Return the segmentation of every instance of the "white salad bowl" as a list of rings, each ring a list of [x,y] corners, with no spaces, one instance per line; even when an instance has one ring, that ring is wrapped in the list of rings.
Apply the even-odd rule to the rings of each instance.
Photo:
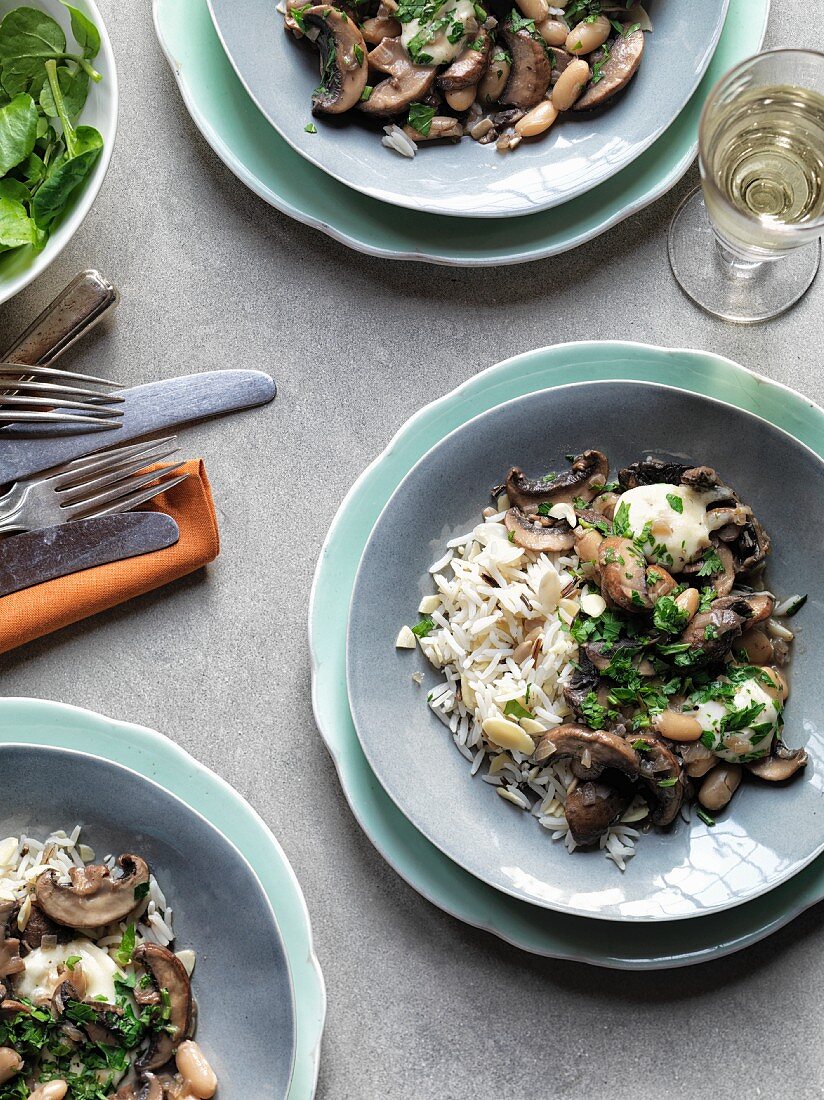
[[[74,5],[94,22],[101,35],[101,49],[93,63],[104,79],[90,87],[87,103],[80,117],[81,124],[96,127],[105,143],[88,181],[79,187],[67,207],[55,221],[48,240],[41,250],[25,247],[0,254],[0,305],[12,298],[46,270],[61,253],[85,220],[101,188],[109,166],[116,136],[119,104],[117,76],[113,49],[100,12],[93,0],[72,0]],[[16,8],[24,5],[44,11],[59,22],[71,41],[69,12],[58,0],[0,0],[0,20]]]

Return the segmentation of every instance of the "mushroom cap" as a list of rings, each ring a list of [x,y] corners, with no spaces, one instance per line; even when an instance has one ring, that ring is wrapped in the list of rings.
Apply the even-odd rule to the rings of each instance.
[[[541,737],[531,758],[534,764],[542,764],[548,761],[574,757],[579,760],[587,750],[590,756],[590,768],[614,769],[635,780],[640,774],[641,764],[639,756],[627,741],[617,734],[602,730],[593,730],[585,726],[568,723],[554,728]]]
[[[528,514],[534,513],[544,503],[573,503],[576,498],[589,502],[599,493],[605,483],[609,470],[609,464],[605,455],[595,450],[588,450],[575,457],[569,470],[551,479],[529,479],[520,467],[513,467],[508,473],[505,485],[501,487],[507,494],[511,505]],[[499,490],[493,490],[495,496]]]
[[[321,82],[312,94],[312,110],[314,114],[322,113],[335,114],[343,113],[358,104],[366,84],[368,75],[367,48],[361,32],[353,19],[331,5],[317,5],[307,9],[303,14],[303,22],[320,30],[316,42],[320,55]]]
[[[388,117],[402,112],[413,102],[421,101],[432,88],[438,66],[420,66],[413,63],[400,38],[392,39],[385,38],[368,55],[368,67],[388,74],[387,78],[376,85],[368,99],[358,103],[359,110],[374,116]]]
[[[580,111],[600,107],[626,86],[634,75],[640,65],[645,47],[644,32],[639,29],[628,35],[621,34],[613,42],[609,58],[601,71],[601,78],[598,83],[591,85],[573,106],[573,110]]]
[[[620,817],[631,803],[633,797],[631,792],[623,792],[605,783],[587,781],[580,784],[567,797],[565,805],[565,816],[574,840],[582,847],[595,843]]]
[[[139,1072],[144,1073],[158,1069],[167,1062],[181,1042],[188,1037],[193,1021],[193,1003],[189,978],[183,965],[173,952],[157,944],[145,943],[137,947],[133,954],[133,961],[139,972],[149,974],[155,991],[166,990],[169,998],[169,1024],[173,1030],[173,1035],[165,1032],[154,1034],[149,1048],[135,1064]]]
[[[745,765],[751,773],[763,780],[774,782],[786,781],[807,764],[808,758],[806,750],[802,748],[791,750],[781,740],[776,740],[773,745],[773,750],[771,755]]]
[[[523,548],[538,551],[561,551],[571,549],[574,544],[574,531],[565,520],[553,520],[548,517],[541,517],[536,514],[526,515],[518,508],[513,507],[507,511],[504,521],[507,530],[511,532],[512,542]]]
[[[687,472],[695,468],[682,463],[674,462],[667,462],[650,458],[633,464],[620,470],[618,474],[619,483],[623,490],[634,488],[644,485],[663,484],[679,485]]]
[[[444,92],[449,93],[477,85],[487,69],[492,45],[492,37],[488,31],[481,29],[474,42],[482,44],[480,49],[466,47],[438,78],[438,85]]]
[[[686,643],[689,647],[687,663],[692,667],[701,667],[723,658],[729,651],[735,639],[739,637],[753,615],[747,597],[730,595],[716,599],[707,611],[697,613],[689,623],[678,639],[678,643]],[[711,637],[707,637],[707,628],[711,629]]]
[[[650,818],[653,824],[663,826],[670,825],[677,815],[683,802],[687,786],[686,779],[680,762],[673,752],[659,739],[652,733],[632,734],[633,742],[641,741],[647,746],[646,750],[639,753],[641,760],[640,777],[643,793],[650,805]]]
[[[503,36],[512,58],[512,65],[510,75],[500,101],[525,110],[535,106],[543,99],[550,84],[552,70],[542,40],[536,40],[527,29],[521,29],[515,33],[509,23],[503,27]]]
[[[125,872],[121,878],[113,878],[105,865],[93,865],[82,868],[70,868],[71,885],[60,885],[55,871],[47,871],[37,877],[35,884],[35,897],[40,907],[53,921],[70,928],[83,929],[100,927],[124,918],[140,903],[134,892],[149,883],[150,872],[147,862],[135,854],[122,854],[117,861],[117,866]]]
[[[602,593],[612,604],[632,613],[643,613],[652,610],[653,602],[648,590],[646,559],[631,540],[611,535],[602,541],[598,550],[598,561],[600,572]]]

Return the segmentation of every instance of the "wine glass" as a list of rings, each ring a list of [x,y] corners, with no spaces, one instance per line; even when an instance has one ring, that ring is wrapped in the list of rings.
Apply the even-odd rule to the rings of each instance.
[[[702,186],[689,194],[675,213],[669,232],[669,257],[674,276],[686,294],[710,314],[733,322],[752,323],[776,317],[794,305],[808,291],[819,269],[824,228],[824,53],[811,50],[776,49],[752,57],[731,70],[711,91],[701,117],[699,129],[699,156]]]

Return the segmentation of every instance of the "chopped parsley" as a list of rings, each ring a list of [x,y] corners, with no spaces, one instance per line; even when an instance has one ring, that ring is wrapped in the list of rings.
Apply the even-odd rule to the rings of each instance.
[[[419,639],[427,637],[436,627],[435,621],[429,616],[425,616],[416,624],[411,629],[413,634]]]
[[[673,777],[665,779],[658,781],[658,787],[663,789],[674,787],[678,782],[678,777]]]
[[[353,48],[354,56],[359,66],[363,66],[364,56],[364,51],[360,46],[356,44]]]
[[[724,572],[724,564],[714,547],[704,551],[702,563],[698,570],[698,576],[704,577],[718,574]]]
[[[703,808],[698,808],[697,813],[698,818],[702,821],[709,827],[714,827],[716,823],[715,819],[710,816]]]
[[[131,961],[136,942],[136,932],[134,924],[129,924],[124,931],[121,941],[115,955],[116,960],[120,966],[127,966]]]
[[[65,964],[67,968],[71,971],[83,958],[79,955],[72,955],[65,960]]]
[[[534,719],[534,714],[532,713],[516,700],[511,700],[506,703],[503,714],[506,716],[512,716],[521,719]]]
[[[686,625],[690,615],[685,609],[681,609],[673,598],[669,596],[663,596],[658,599],[655,605],[653,613],[653,622],[656,628],[668,634],[675,635],[680,634]]]
[[[618,537],[633,538],[629,522],[629,505],[625,502],[621,502],[616,509],[613,520],[613,531]]]
[[[603,729],[607,716],[607,708],[599,704],[597,695],[595,691],[590,691],[584,698],[579,707],[581,714],[589,726],[594,729]]]
[[[429,134],[432,120],[435,114],[435,109],[419,102],[410,104],[407,121],[409,126],[425,137]]]
[[[317,130],[316,126],[312,123],[308,123],[304,128],[304,132],[311,134],[316,134]]]
[[[683,514],[683,499],[676,494],[667,494],[666,499],[672,509],[679,514]]]
[[[360,97],[360,101],[367,101],[371,97],[373,90],[373,86],[366,85],[363,90]]]

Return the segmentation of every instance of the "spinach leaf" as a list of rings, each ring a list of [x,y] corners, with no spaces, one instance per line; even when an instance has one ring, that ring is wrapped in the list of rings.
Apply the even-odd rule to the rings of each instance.
[[[67,45],[64,32],[58,23],[46,13],[27,7],[20,7],[9,13],[0,24],[0,70],[2,68],[4,87],[8,76],[26,78],[35,86],[38,95],[43,83],[43,64],[50,60],[72,60],[85,69],[92,80],[99,81],[101,77],[85,57],[67,53]]]
[[[67,116],[73,120],[77,118],[83,110],[88,96],[89,82],[89,75],[82,69],[72,70],[66,66],[61,66],[56,70],[60,89],[62,93]],[[50,82],[47,81],[42,88],[39,99],[40,107],[46,116],[53,119],[59,116]]]
[[[42,229],[48,228],[68,202],[76,188],[87,179],[103,147],[103,140],[97,129],[83,126],[74,131],[72,151],[55,161],[46,178],[35,194],[32,204],[32,215],[38,227]]]
[[[99,31],[92,21],[82,12],[64,0],[60,0],[64,7],[70,12],[72,32],[83,53],[84,58],[92,59],[96,57],[101,47],[101,39]]]
[[[39,241],[39,234],[34,222],[29,217],[23,204],[11,198],[0,197],[0,252],[5,251],[27,245],[36,245]]]
[[[38,113],[33,100],[29,95],[22,93],[14,98],[9,104],[0,109],[0,176],[5,175],[12,168],[24,161],[33,150],[37,136]]]

